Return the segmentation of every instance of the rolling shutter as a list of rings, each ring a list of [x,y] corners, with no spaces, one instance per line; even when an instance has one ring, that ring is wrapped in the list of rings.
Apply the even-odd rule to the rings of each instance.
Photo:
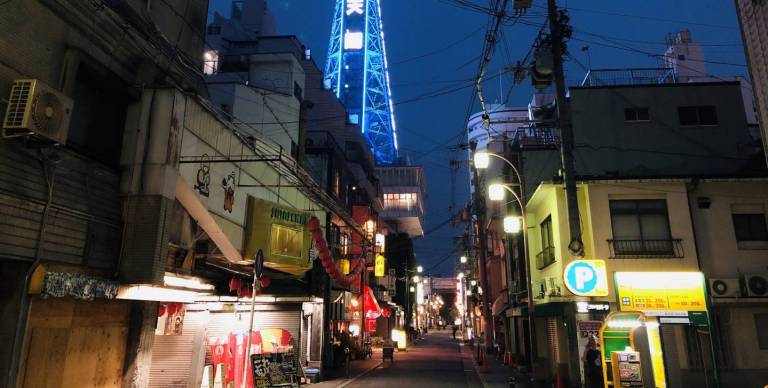
[[[154,339],[149,386],[151,388],[186,388],[193,385],[191,380],[198,374],[193,370],[193,358],[196,351],[200,351],[199,347],[203,346],[205,342],[195,344],[195,339],[205,328],[208,318],[208,311],[187,311],[185,314],[182,335],[156,335]]]

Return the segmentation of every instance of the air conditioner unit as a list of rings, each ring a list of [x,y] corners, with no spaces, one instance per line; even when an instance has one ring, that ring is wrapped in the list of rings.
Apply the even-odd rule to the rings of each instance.
[[[741,296],[741,287],[739,279],[735,278],[714,278],[709,280],[709,286],[710,292],[713,298],[733,298]]]
[[[3,130],[2,134],[4,138],[10,138],[24,136],[34,136],[63,145],[66,141],[73,104],[72,100],[56,90],[36,79],[20,79],[13,82],[3,123]]]
[[[547,279],[548,283],[549,296],[561,296],[561,291],[557,278],[553,277],[551,277]]]
[[[768,274],[745,274],[744,277],[745,283],[745,287],[747,295],[751,297],[764,297],[768,298]]]

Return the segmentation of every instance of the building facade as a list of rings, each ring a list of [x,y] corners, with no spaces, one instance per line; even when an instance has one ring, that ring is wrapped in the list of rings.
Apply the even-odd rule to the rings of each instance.
[[[745,48],[757,109],[759,121],[761,125],[764,149],[768,150],[768,130],[766,129],[768,121],[768,79],[766,75],[766,69],[768,65],[768,54],[765,49],[765,42],[768,37],[765,32],[768,27],[768,5],[760,1],[742,0],[736,0],[735,2]]]

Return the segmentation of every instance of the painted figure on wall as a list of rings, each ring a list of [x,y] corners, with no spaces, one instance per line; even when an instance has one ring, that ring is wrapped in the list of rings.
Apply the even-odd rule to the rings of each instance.
[[[222,179],[222,187],[225,193],[224,204],[223,206],[226,211],[232,213],[235,197],[235,188],[236,184],[235,177],[235,172],[233,171]]]

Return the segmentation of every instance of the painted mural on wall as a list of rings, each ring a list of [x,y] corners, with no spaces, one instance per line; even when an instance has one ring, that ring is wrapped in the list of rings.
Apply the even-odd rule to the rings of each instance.
[[[210,183],[211,179],[210,174],[210,158],[208,154],[203,154],[201,159],[202,159],[198,171],[197,169],[196,182],[194,189],[201,195],[209,198],[210,192]]]
[[[222,179],[222,186],[225,195],[223,208],[230,213],[232,213],[234,205],[235,199],[235,193],[236,181],[235,176],[236,172],[234,170]]]

